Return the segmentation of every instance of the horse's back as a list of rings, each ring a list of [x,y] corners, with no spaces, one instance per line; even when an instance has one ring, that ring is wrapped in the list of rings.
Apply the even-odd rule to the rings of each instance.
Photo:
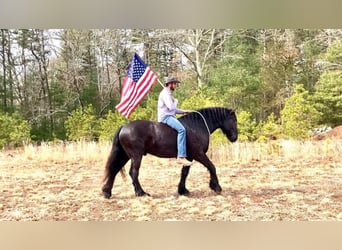
[[[154,136],[153,122],[145,120],[135,120],[123,126],[120,132],[119,137],[121,143],[126,144],[129,142],[133,142],[137,144],[141,143]]]
[[[145,154],[147,153],[161,157],[175,157],[177,153],[177,147],[176,140],[177,134],[175,130],[164,124],[159,122],[155,122],[146,120],[136,120],[127,124],[121,129],[119,137],[121,143],[125,150],[129,154]]]

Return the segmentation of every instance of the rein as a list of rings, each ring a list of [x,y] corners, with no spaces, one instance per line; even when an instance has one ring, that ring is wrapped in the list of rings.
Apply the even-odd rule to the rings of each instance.
[[[210,130],[204,117],[200,112],[194,110],[190,110],[188,111],[193,112],[199,114],[203,120],[208,132],[209,136],[210,139]]]

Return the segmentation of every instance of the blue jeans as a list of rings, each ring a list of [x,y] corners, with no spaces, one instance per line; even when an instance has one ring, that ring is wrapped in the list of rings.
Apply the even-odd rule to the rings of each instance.
[[[185,157],[187,156],[186,151],[186,131],[184,127],[179,121],[178,119],[173,116],[167,116],[161,121],[164,123],[168,125],[174,129],[178,132],[177,139],[177,148],[178,152],[177,156],[180,157]]]

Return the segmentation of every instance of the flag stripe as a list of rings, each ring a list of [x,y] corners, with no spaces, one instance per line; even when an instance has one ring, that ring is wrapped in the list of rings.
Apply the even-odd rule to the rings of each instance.
[[[135,53],[131,62],[130,62],[126,77],[125,78],[121,93],[121,99],[119,104],[115,107],[124,117],[129,118],[131,114],[141,102],[143,99],[149,92],[157,81],[157,77],[150,69],[141,59],[136,53]]]
[[[121,101],[122,102],[118,105],[118,109],[120,112],[124,112],[122,111],[128,108],[128,107],[134,100],[138,95],[139,97],[139,91],[141,88],[145,88],[145,86],[149,83],[145,80],[147,74],[151,72],[149,71],[150,72],[145,71],[144,75],[142,76],[136,84],[132,81],[129,82],[129,84],[132,84],[130,93],[126,97],[125,99]]]
[[[143,91],[140,95],[140,91],[138,94],[139,94],[137,98],[131,102],[130,103],[128,107],[127,107],[123,113],[127,117],[131,116],[130,115],[134,110],[141,102],[146,95],[151,89],[152,88],[148,88],[144,90],[140,90]]]
[[[135,84],[130,78],[126,77],[124,82],[121,96],[121,102],[116,106],[118,107],[122,106],[130,97],[132,95],[135,88]]]
[[[135,84],[133,80],[130,81],[131,87],[130,85],[131,90],[129,94],[130,95],[126,95],[124,101],[123,99],[119,105],[118,104],[119,111],[121,111],[127,108],[128,105],[136,98],[137,92],[141,84],[142,85],[143,83],[142,81],[142,84],[140,80],[136,83]],[[146,70],[145,73],[143,74],[146,74]]]
[[[126,89],[124,95],[123,93],[121,101],[116,107],[119,111],[124,110],[125,107],[129,101],[132,96],[135,95],[136,89],[135,84],[132,79],[128,78],[127,79],[124,84]]]
[[[121,110],[126,109],[127,111],[128,112],[137,100],[136,99],[144,98],[145,96],[149,91],[154,84],[156,82],[151,82],[153,75],[150,70],[147,73],[146,71],[144,75],[136,84],[136,86],[133,93],[131,95],[129,99],[124,101],[123,105],[120,105],[119,109]]]
[[[141,102],[143,99],[148,93],[152,88],[153,86],[156,82],[157,78],[152,76],[148,77],[150,78],[151,84],[150,84],[144,88],[140,89],[138,95],[137,99],[133,100],[133,102],[131,102],[127,110],[127,115],[129,116]]]

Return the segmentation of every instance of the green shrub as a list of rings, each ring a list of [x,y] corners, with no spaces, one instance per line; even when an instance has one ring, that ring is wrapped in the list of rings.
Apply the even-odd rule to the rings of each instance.
[[[114,135],[115,135],[116,130],[122,125],[128,122],[128,120],[121,115],[121,114],[116,111],[114,111],[110,110],[106,117],[100,120],[100,129],[99,138],[101,141],[112,140]]]
[[[249,112],[245,111],[242,111],[237,114],[239,138],[239,141],[254,141],[256,138],[256,134],[257,124],[255,120]]]
[[[67,136],[69,140],[93,140],[98,138],[99,130],[99,121],[96,117],[92,105],[90,105],[83,109],[78,109],[72,112],[72,114],[68,116],[65,122],[65,127],[67,131]]]
[[[277,139],[280,137],[281,137],[281,127],[278,121],[273,113],[272,113],[267,117],[266,121],[264,121],[260,122],[258,126],[257,137],[257,141],[261,142],[265,142],[270,140]]]
[[[9,114],[5,113],[0,113],[0,147],[9,146],[19,146],[30,141],[30,130],[31,128],[28,122],[21,117],[18,113]]]

